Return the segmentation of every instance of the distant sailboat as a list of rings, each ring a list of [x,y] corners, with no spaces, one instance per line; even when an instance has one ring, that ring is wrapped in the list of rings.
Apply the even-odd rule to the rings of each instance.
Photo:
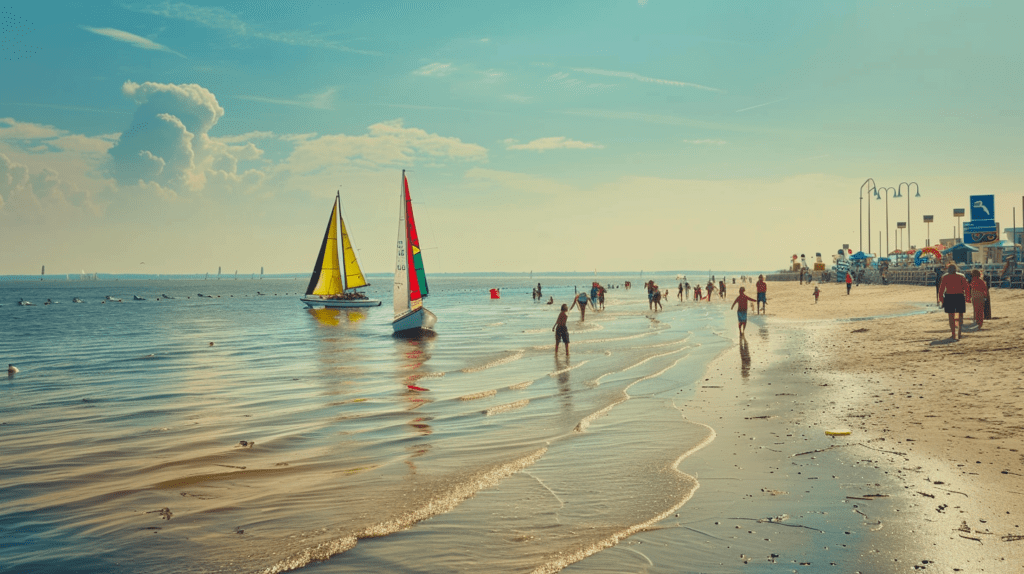
[[[308,307],[365,307],[380,306],[382,301],[369,298],[355,289],[369,285],[362,272],[346,228],[344,219],[340,214],[340,191],[336,197],[317,259],[305,295],[301,300]],[[338,239],[339,223],[343,255],[339,260]]]
[[[262,279],[264,274],[264,267],[261,266],[260,279]]]
[[[413,212],[407,179],[403,170],[401,188],[396,268],[394,283],[394,311],[393,330],[396,335],[414,335],[425,330],[430,331],[438,318],[422,305],[422,301],[429,293]]]
[[[217,275],[217,279],[220,279],[221,275],[221,268],[219,265]]]

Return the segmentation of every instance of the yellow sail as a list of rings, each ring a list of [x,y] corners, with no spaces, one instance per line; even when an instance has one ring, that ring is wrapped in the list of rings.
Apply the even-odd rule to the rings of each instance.
[[[314,271],[314,276],[319,275],[315,283],[315,287],[309,290],[307,294],[312,295],[328,296],[342,293],[344,288],[342,282],[338,253],[337,228],[338,206],[336,201],[318,258],[317,267]]]
[[[345,269],[345,285],[347,289],[353,289],[368,285],[359,265],[356,255],[351,243],[345,224],[343,217],[341,223],[341,229],[343,250],[343,254]]]

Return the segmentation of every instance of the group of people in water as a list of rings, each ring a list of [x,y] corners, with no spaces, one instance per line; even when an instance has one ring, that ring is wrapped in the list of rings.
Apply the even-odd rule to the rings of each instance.
[[[594,282],[589,296],[584,292],[580,292],[574,297],[572,305],[562,304],[556,323],[551,327],[555,334],[555,351],[557,355],[560,345],[565,343],[565,355],[569,356],[569,334],[567,326],[568,312],[577,307],[581,310],[580,321],[584,321],[587,307],[591,306],[596,310],[604,310],[605,288]],[[756,285],[757,299],[746,296],[745,287],[739,287],[739,294],[730,308],[737,307],[740,336],[744,335],[747,319],[748,303],[753,301],[759,314],[765,312],[767,287],[763,275],[759,275]],[[669,290],[662,290],[652,279],[645,283],[648,296],[649,308],[653,311],[662,311],[662,300],[668,298]],[[717,290],[721,299],[725,299],[727,290],[725,279],[721,279],[716,289],[713,275],[707,284],[706,295],[702,295],[701,285],[694,287],[695,301],[710,300],[713,293]],[[683,281],[679,283],[679,300],[689,299],[691,287],[683,276]],[[534,300],[539,299],[540,284],[534,291]],[[746,282],[748,277],[742,276],[740,282]]]

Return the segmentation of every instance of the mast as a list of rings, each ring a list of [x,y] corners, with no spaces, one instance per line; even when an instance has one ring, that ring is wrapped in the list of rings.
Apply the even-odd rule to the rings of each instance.
[[[340,273],[342,284],[342,293],[344,293],[347,288],[346,266],[344,253],[339,259],[340,267]],[[341,222],[343,219],[340,209],[340,189],[336,193],[336,208],[338,211],[338,225],[341,226]],[[339,229],[338,234],[341,239],[341,233]]]

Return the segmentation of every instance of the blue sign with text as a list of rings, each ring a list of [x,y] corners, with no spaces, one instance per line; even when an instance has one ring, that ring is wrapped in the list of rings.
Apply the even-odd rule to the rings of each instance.
[[[983,244],[998,242],[998,227],[994,220],[985,220],[979,221],[975,220],[970,222],[963,222],[963,239],[965,244]]]
[[[984,220],[994,220],[994,195],[971,195],[970,199],[971,220],[975,221]]]

